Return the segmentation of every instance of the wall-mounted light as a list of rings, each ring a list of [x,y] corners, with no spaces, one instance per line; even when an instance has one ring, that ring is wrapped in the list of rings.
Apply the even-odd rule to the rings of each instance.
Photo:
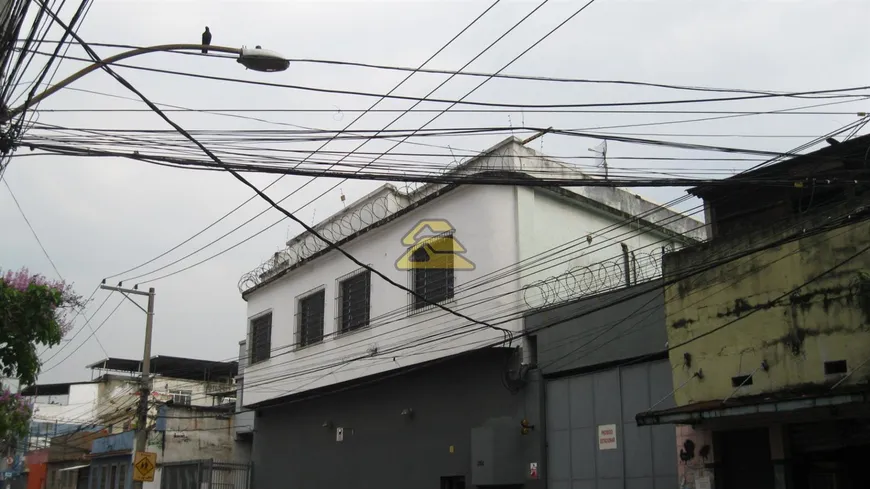
[[[521,433],[524,435],[528,434],[530,431],[534,429],[534,425],[530,424],[530,423],[527,419],[523,419],[521,422]]]
[[[412,418],[414,414],[414,412],[412,408],[406,408],[401,411],[400,415],[405,417]]]

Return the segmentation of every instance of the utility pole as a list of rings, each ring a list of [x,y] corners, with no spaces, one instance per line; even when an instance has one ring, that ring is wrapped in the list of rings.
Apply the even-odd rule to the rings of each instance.
[[[126,289],[119,286],[113,287],[102,284],[101,289],[119,292],[141,309],[140,305],[131,299],[129,295],[140,295],[148,297],[147,309],[142,309],[146,314],[146,322],[140,391],[140,397],[138,409],[135,444],[134,452],[145,452],[147,444],[147,427],[148,401],[151,391],[150,368],[152,334],[154,310],[155,290],[152,286],[147,293],[136,289]],[[133,489],[142,489],[143,481],[133,481]]]

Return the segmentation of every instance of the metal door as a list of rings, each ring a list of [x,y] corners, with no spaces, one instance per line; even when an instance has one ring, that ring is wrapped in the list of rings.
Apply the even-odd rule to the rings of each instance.
[[[672,391],[672,372],[667,359],[630,366],[546,381],[548,473],[548,489],[671,489],[677,486],[677,465],[676,428],[672,426],[637,427],[634,416],[649,409]],[[656,410],[674,406],[672,397],[657,405]],[[610,434],[611,424],[615,429],[615,447]]]

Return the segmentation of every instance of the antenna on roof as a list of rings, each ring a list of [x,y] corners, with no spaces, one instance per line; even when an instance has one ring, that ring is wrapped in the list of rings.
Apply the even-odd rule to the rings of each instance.
[[[596,164],[596,167],[601,167],[603,166],[605,174],[605,180],[607,180],[609,176],[608,173],[608,168],[606,159],[607,149],[607,140],[604,140],[601,144],[594,148],[589,148],[588,151],[601,155],[601,162]]]

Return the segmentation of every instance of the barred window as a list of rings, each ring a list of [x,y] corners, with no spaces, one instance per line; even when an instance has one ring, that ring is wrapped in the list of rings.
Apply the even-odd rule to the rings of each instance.
[[[346,333],[367,327],[370,323],[371,273],[368,269],[352,273],[344,278],[339,279],[337,302],[337,308],[338,314],[337,321],[339,334]]]
[[[253,364],[264,361],[270,358],[271,340],[272,312],[270,312],[252,320],[251,323],[251,340],[250,363]]]
[[[298,300],[297,318],[298,346],[303,347],[323,341],[324,327],[324,313],[325,291],[322,289],[318,291],[307,295]]]
[[[411,261],[416,264],[411,271],[412,290],[420,297],[412,296],[411,299],[413,311],[423,309],[434,303],[439,303],[454,297],[454,244],[453,233],[446,233],[422,242],[412,253]]]

